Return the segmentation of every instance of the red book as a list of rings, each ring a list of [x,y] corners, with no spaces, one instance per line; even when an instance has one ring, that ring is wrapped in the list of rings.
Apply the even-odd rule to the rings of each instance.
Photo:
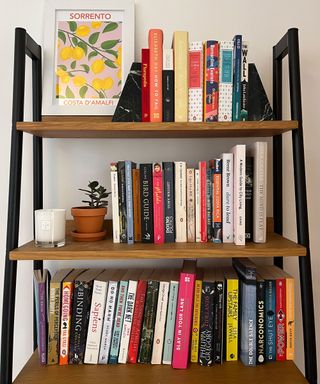
[[[159,244],[164,243],[164,215],[163,192],[163,178],[162,163],[153,163],[153,205],[154,227],[154,243]]]
[[[150,66],[149,49],[142,49],[142,82],[141,93],[142,101],[141,99],[142,111],[142,121],[145,122],[149,122],[150,120],[150,83],[149,85],[150,79]]]
[[[201,161],[199,162],[200,184],[200,226],[201,242],[207,242],[207,212],[206,208],[207,192],[206,184],[207,182],[206,165],[206,161]]]
[[[286,360],[286,279],[278,277],[276,279],[276,361],[282,361]]]
[[[162,79],[163,57],[163,34],[162,30],[158,29],[151,29],[149,32],[148,43],[149,41],[150,59],[150,122],[162,122]]]

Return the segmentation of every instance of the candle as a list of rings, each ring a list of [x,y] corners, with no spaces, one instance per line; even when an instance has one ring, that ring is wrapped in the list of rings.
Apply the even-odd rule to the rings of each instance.
[[[60,247],[65,245],[65,236],[66,214],[66,209],[40,209],[35,211],[35,242],[36,246],[43,247]]]

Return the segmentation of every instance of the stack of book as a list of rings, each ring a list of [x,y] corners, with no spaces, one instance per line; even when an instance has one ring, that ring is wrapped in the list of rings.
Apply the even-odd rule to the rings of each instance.
[[[244,246],[246,240],[262,243],[266,241],[266,203],[267,181],[267,142],[256,142],[249,146],[236,144],[229,153],[223,153],[220,157],[209,161],[200,161],[198,169],[188,168],[185,161],[167,162],[156,162],[152,164],[141,164],[137,169],[137,164],[130,161],[121,161],[111,164],[112,211],[113,225],[113,242],[130,244],[141,241],[146,243],[183,242],[203,242],[212,241],[218,243],[233,243]]]
[[[242,35],[236,35],[232,41],[220,41],[214,40],[189,42],[188,32],[182,31],[174,31],[172,48],[163,48],[163,31],[159,29],[150,29],[148,39],[148,49],[142,49],[142,121],[161,122],[188,122],[240,121],[248,120],[248,43],[242,40]]]
[[[275,266],[257,266],[247,258],[233,259],[233,266],[201,269],[196,267],[196,260],[185,261],[181,270],[135,270],[66,269],[58,271],[51,280],[47,270],[34,272],[35,294],[39,359],[41,364],[120,364],[133,363],[171,364],[173,368],[185,369],[190,361],[206,366],[240,359],[246,365],[250,366],[276,360],[292,360],[294,356],[294,279]]]

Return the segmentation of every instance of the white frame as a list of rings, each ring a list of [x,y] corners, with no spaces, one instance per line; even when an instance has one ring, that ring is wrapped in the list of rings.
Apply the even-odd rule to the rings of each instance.
[[[42,114],[45,115],[113,115],[116,106],[104,106],[94,105],[88,106],[82,105],[70,106],[58,105],[54,102],[55,96],[55,80],[56,20],[56,11],[69,11],[73,10],[82,11],[121,11],[124,13],[122,37],[124,49],[122,59],[122,90],[134,58],[134,0],[67,0],[46,0],[44,18],[43,59],[43,91]]]

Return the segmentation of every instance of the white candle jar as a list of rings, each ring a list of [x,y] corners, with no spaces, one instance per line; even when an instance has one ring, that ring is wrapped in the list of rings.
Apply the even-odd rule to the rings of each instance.
[[[55,247],[60,247],[65,245],[65,238],[66,216],[66,209],[40,209],[35,211],[35,245],[39,247],[44,247],[48,248]]]

